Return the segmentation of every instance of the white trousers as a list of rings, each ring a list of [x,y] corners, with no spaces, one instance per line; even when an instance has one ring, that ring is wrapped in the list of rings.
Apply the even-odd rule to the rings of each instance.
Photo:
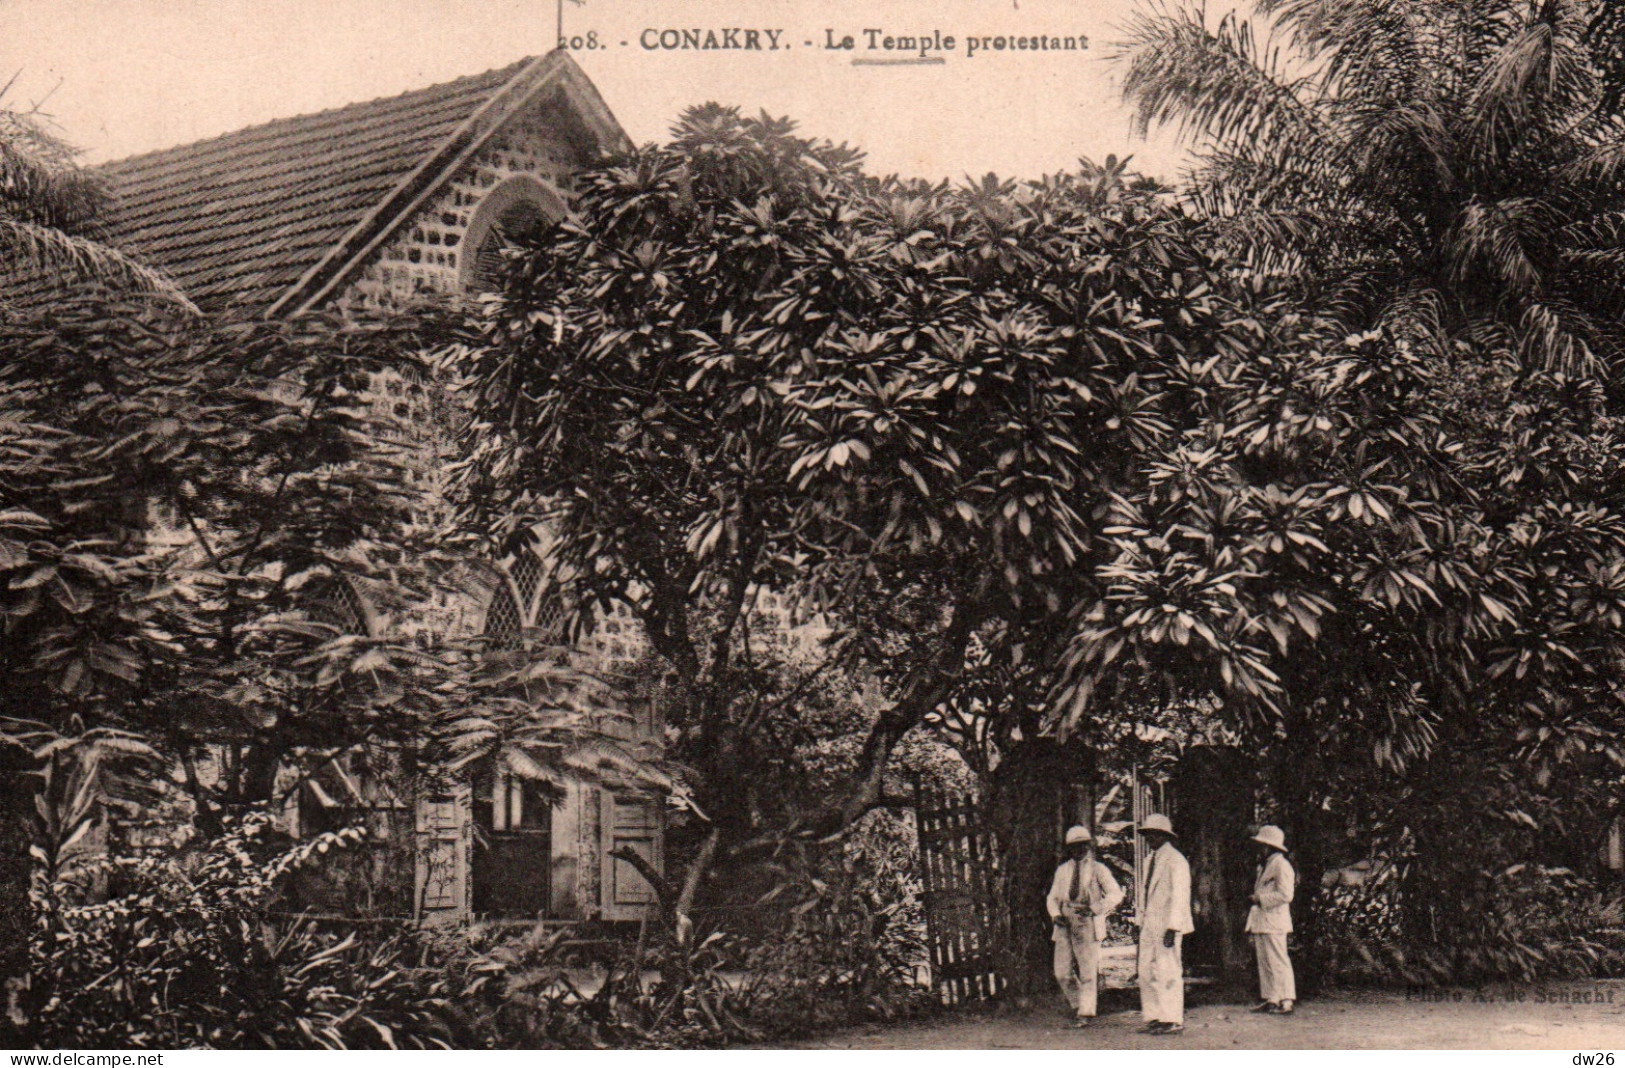
[[[1286,933],[1252,933],[1250,937],[1256,954],[1261,999],[1266,1002],[1277,1003],[1288,1000],[1296,1000],[1294,971],[1288,954]]]
[[[1091,1017],[1096,1016],[1097,1006],[1099,963],[1098,944],[1095,939],[1091,920],[1087,918],[1073,928],[1063,929],[1054,942],[1054,975],[1069,1006],[1078,1016]]]
[[[1183,934],[1176,932],[1173,947],[1164,947],[1161,931],[1154,935],[1142,932],[1139,943],[1138,964],[1138,979],[1144,1020],[1183,1024],[1184,1000],[1182,949]]]

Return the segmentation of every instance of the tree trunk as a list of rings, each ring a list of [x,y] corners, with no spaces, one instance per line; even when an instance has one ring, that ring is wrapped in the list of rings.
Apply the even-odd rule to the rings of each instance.
[[[1062,746],[1049,736],[1025,739],[1013,746],[993,772],[986,801],[999,864],[996,882],[997,901],[1004,903],[1009,926],[996,960],[1007,998],[1023,1008],[1037,998],[1053,995],[1051,923],[1044,903],[1056,868],[1062,858],[1061,827],[1073,785],[1086,780],[1087,760],[1075,745]]]

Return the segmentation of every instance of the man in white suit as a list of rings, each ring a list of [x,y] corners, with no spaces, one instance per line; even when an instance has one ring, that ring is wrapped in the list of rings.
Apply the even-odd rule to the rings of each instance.
[[[1146,1033],[1164,1035],[1183,1032],[1184,993],[1182,955],[1182,937],[1194,930],[1191,912],[1191,877],[1187,859],[1172,845],[1176,836],[1167,815],[1150,814],[1138,829],[1152,851],[1144,874],[1146,890],[1140,921],[1138,977]]]
[[[1295,1001],[1295,978],[1287,947],[1287,936],[1292,930],[1290,906],[1295,890],[1295,873],[1287,857],[1284,833],[1278,826],[1264,825],[1252,839],[1263,853],[1257,872],[1246,928],[1255,949],[1259,978],[1261,1002],[1251,1011],[1285,1015],[1293,1012]]]
[[[1074,1015],[1072,1027],[1087,1027],[1096,1015],[1099,965],[1099,944],[1106,936],[1106,917],[1121,903],[1124,893],[1108,869],[1095,859],[1091,832],[1084,826],[1073,826],[1066,833],[1064,842],[1068,859],[1057,868],[1047,900],[1047,908],[1053,924],[1054,974]]]

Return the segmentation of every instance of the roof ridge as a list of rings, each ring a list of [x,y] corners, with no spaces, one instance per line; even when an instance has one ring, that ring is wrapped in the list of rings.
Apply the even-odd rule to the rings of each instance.
[[[97,168],[114,192],[103,218],[107,239],[167,271],[204,307],[240,306],[268,315],[324,298],[409,217],[444,188],[481,147],[531,107],[560,143],[559,165],[571,167],[629,144],[595,88],[567,53],[558,50],[477,74],[337,108],[272,121],[203,140],[114,161]]]
[[[576,67],[562,49],[531,60],[495,86],[480,105],[452,130],[416,168],[402,177],[386,198],[367,213],[266,310],[268,315],[277,315],[290,300],[304,299],[309,287],[323,293],[348,269],[359,252],[354,242],[369,248],[383,239],[393,221],[398,223],[404,196],[417,205],[437,184],[434,170],[441,169],[440,181],[448,177],[447,166],[468,157],[513,118],[512,104],[533,98],[541,86]]]
[[[263,122],[241,127],[210,137],[110,160],[88,167],[90,171],[99,172],[142,163],[172,153],[209,147],[249,135],[257,135],[271,127],[316,119],[328,120],[352,109],[372,107],[388,102],[402,101],[407,98],[442,93],[453,87],[489,79],[497,85],[503,85],[522,69],[537,59],[537,55],[528,55],[508,65],[393,94],[352,102],[321,110],[274,118]]]

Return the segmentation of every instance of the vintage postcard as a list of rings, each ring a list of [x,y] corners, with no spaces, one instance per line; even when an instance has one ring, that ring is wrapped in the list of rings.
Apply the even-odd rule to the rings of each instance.
[[[1625,1033],[1625,7],[1603,0],[431,0],[0,0],[0,965],[3,1044],[47,1053],[289,1049],[1544,1049],[1607,1066]]]

